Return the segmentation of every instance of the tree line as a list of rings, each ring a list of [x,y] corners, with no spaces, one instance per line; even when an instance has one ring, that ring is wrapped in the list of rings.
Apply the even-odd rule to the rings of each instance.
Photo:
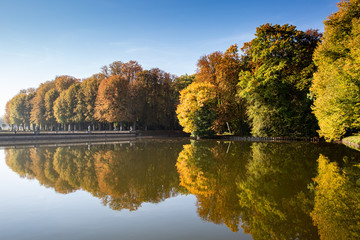
[[[343,0],[338,4],[339,10],[331,15],[324,21],[325,27],[324,34],[312,29],[303,32],[292,25],[263,24],[256,29],[255,38],[243,45],[240,54],[238,45],[232,45],[224,52],[215,52],[201,57],[198,61],[196,74],[177,77],[158,69],[144,70],[135,60],[127,63],[115,62],[102,68],[102,72],[82,81],[69,76],[61,76],[52,81],[41,84],[39,88],[22,91],[7,103],[5,119],[9,124],[24,125],[36,124],[44,128],[92,125],[94,129],[101,129],[107,125],[121,129],[123,124],[128,127],[144,129],[177,129],[181,126],[184,131],[200,137],[226,133],[231,134],[261,136],[324,137],[328,140],[334,140],[360,130],[360,49],[360,0]]]
[[[56,77],[54,80],[43,83],[36,89],[22,90],[7,103],[6,108],[5,121],[10,124],[30,129],[37,125],[43,130],[78,130],[87,129],[90,125],[92,130],[116,129],[120,130],[133,128],[149,129],[180,129],[177,121],[175,111],[178,100],[179,91],[192,81],[193,76],[186,75],[178,77],[156,68],[145,70],[135,61],[124,62],[116,61],[102,68],[101,72],[83,80],[70,76],[65,75]]]

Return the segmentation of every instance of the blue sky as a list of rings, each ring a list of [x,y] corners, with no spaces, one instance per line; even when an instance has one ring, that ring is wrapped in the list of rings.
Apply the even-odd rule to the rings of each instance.
[[[341,0],[276,0],[270,1],[214,0],[167,0],[138,1],[122,0],[0,0],[0,116],[3,115],[6,102],[21,90],[31,87],[38,87],[40,83],[53,79],[58,75],[70,75],[80,78],[88,77],[100,71],[102,66],[118,60],[123,61],[136,60],[146,69],[157,67],[165,71],[178,75],[195,73],[197,60],[202,56],[215,51],[224,51],[231,45],[236,43],[240,46],[253,38],[257,27],[268,22],[274,24],[292,24],[302,31],[311,28],[323,31],[323,22],[330,13],[337,11],[336,3]]]

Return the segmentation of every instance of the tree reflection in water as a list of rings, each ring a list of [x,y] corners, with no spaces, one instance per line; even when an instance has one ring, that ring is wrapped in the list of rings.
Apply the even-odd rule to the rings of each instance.
[[[341,168],[336,162],[330,162],[328,157],[321,155],[318,160],[319,164],[318,175],[315,179],[316,186],[315,189],[315,206],[311,215],[319,229],[319,233],[322,239],[330,240],[331,239],[360,239],[360,167],[359,158],[349,157],[345,157]]]
[[[315,223],[329,226],[323,217],[317,220],[316,217],[327,212],[329,218],[333,214],[335,209],[318,202],[321,186],[318,179],[321,174],[322,165],[316,165],[320,154],[324,154],[334,161],[341,162],[343,158],[360,159],[360,153],[342,146],[324,144],[302,143],[231,143],[207,141],[193,142],[185,146],[183,150],[179,155],[177,166],[180,176],[180,184],[197,197],[198,214],[204,220],[226,225],[233,231],[238,231],[240,223],[244,231],[250,233],[254,239],[357,239],[358,235],[352,234],[352,238],[345,238],[345,234],[337,238],[327,238],[320,230],[320,237]],[[352,195],[352,211],[347,214],[356,214],[350,221],[343,221],[348,231],[355,228],[358,234],[360,204],[358,195],[354,195],[356,188]],[[318,185],[314,192],[314,177]],[[352,183],[354,187],[354,181],[360,177],[355,175]],[[334,228],[342,223],[333,223]],[[326,189],[325,193],[332,190]],[[320,206],[325,208],[318,210]]]
[[[225,224],[233,231],[237,232],[240,221],[240,207],[238,203],[238,198],[236,190],[236,183],[244,174],[246,161],[249,155],[250,143],[238,145],[224,142],[204,141],[198,142],[194,141],[192,144],[185,145],[183,151],[179,154],[178,161],[176,165],[180,175],[180,185],[186,188],[189,192],[197,197],[198,214],[204,220],[213,222],[217,224]]]
[[[177,157],[183,144],[161,141],[156,142],[141,142],[134,144],[110,145],[100,145],[92,146],[89,151],[87,146],[49,148],[38,148],[6,149],[6,162],[9,167],[23,177],[35,178],[44,186],[54,188],[57,193],[68,193],[82,189],[101,199],[104,204],[115,210],[127,209],[132,210],[138,209],[143,202],[149,202],[156,203],[178,194],[179,179],[175,166]]]

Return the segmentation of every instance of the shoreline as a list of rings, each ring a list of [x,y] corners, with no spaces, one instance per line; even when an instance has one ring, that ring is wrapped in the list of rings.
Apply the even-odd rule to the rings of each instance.
[[[94,132],[80,131],[75,132],[42,132],[38,133],[30,132],[17,132],[16,134],[11,132],[7,133],[0,133],[0,146],[26,145],[46,144],[67,143],[92,142],[106,142],[118,140],[134,140],[136,137],[136,133],[128,131],[102,131]]]
[[[181,137],[192,139],[189,135],[181,131],[150,130],[148,131],[94,131],[90,132],[86,131],[79,131],[43,132],[36,133],[32,132],[0,132],[0,147],[4,147],[24,145],[48,145],[57,146],[71,144],[90,143],[88,144],[103,143],[116,143],[126,141],[136,141],[136,139],[170,138]],[[210,138],[200,138],[203,139],[213,139],[235,141],[262,142],[291,142],[295,141],[312,142],[316,143],[325,142],[324,140],[316,137],[312,138],[301,138],[279,137],[245,137],[225,135],[226,136],[217,136]],[[360,151],[360,143],[356,141],[355,136],[342,139],[344,140],[337,142],[354,149]]]

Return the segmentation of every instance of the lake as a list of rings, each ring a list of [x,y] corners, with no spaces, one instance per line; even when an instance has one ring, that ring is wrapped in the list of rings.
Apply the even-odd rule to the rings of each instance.
[[[214,140],[167,139],[145,140],[108,143],[47,146],[21,146],[0,148],[0,240],[31,239],[157,239],[360,239],[360,152],[337,144],[298,142],[237,142]]]

